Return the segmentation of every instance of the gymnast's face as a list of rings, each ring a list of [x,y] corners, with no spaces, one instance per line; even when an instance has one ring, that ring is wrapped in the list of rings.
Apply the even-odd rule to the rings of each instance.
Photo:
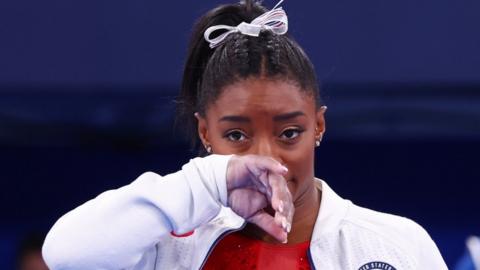
[[[288,167],[289,172],[286,178],[288,186],[295,202],[299,202],[307,190],[312,187],[314,174],[314,158],[315,140],[321,137],[325,129],[323,109],[316,110],[314,98],[301,90],[294,84],[283,81],[264,78],[248,78],[225,87],[218,98],[207,107],[205,117],[197,116],[199,122],[198,131],[203,144],[212,146],[212,152],[216,154],[235,154],[239,155],[254,154],[272,157]]]

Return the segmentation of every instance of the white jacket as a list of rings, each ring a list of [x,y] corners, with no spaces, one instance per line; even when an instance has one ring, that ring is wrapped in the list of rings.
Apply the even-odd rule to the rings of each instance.
[[[47,235],[43,249],[44,258],[51,270],[71,269],[200,269],[217,242],[225,235],[244,226],[245,220],[227,208],[226,171],[229,156],[212,155],[205,158],[194,158],[179,171],[162,177],[150,172],[144,174],[129,185],[103,193],[61,217]],[[312,268],[323,269],[350,269],[354,270],[375,269],[447,269],[438,249],[426,231],[420,226],[409,219],[370,210],[357,206],[335,194],[323,180],[317,180],[322,192],[322,199],[308,254]],[[193,234],[186,237],[178,237],[171,234],[181,235],[193,230]]]

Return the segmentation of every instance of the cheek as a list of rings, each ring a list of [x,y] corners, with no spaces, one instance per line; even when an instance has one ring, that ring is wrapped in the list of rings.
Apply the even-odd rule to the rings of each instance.
[[[302,193],[311,186],[313,182],[314,172],[314,152],[315,148],[313,144],[309,144],[308,142],[303,142],[301,146],[296,149],[292,151],[288,151],[285,156],[284,161],[290,171],[288,177],[287,175],[287,180],[293,180],[289,184],[289,188],[294,198],[295,198]]]

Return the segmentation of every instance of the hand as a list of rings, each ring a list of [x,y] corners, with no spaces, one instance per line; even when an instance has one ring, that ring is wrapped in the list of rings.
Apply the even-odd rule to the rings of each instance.
[[[287,235],[290,231],[294,212],[294,208],[291,195],[288,189],[286,181],[283,176],[288,172],[288,169],[272,158],[256,155],[234,156],[229,161],[227,169],[227,177],[228,205],[233,211],[244,218],[249,222],[254,223],[279,241],[285,243],[287,242]],[[275,212],[274,217],[263,210],[270,204]]]

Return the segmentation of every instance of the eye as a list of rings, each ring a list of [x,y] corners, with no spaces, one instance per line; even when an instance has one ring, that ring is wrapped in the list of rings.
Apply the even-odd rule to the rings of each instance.
[[[230,141],[235,142],[240,142],[246,139],[246,135],[241,132],[242,131],[237,130],[233,130],[233,131],[228,132],[223,136],[226,138]]]
[[[286,140],[293,140],[299,136],[299,135],[304,131],[298,128],[289,128],[285,130],[284,130],[280,136],[281,139]]]

